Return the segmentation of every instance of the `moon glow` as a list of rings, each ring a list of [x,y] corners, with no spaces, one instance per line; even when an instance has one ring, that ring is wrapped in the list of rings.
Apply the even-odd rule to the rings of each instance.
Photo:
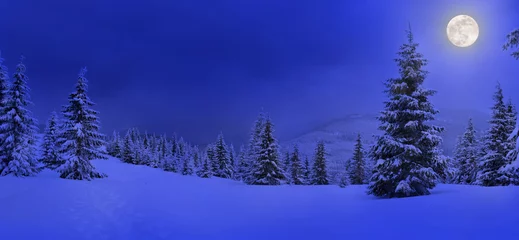
[[[466,47],[470,46],[475,43],[479,35],[479,27],[476,21],[472,17],[465,15],[458,15],[450,20],[448,24],[446,29],[448,38],[450,42],[456,46],[461,47]]]

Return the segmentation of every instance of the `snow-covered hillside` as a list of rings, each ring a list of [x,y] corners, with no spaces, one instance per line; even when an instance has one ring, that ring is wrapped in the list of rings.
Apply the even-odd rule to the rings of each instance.
[[[310,131],[297,138],[282,143],[283,148],[292,147],[295,143],[300,147],[303,154],[312,157],[318,140],[323,140],[326,144],[327,154],[328,152],[329,167],[333,173],[337,171],[342,171],[344,167],[344,163],[347,159],[352,157],[352,152],[355,140],[358,133],[362,134],[365,150],[373,143],[373,136],[379,133],[378,127],[379,123],[376,118],[379,114],[366,114],[358,115],[350,115],[342,119],[331,121],[330,123]],[[475,125],[478,131],[484,131],[488,126],[487,122],[490,118],[490,115],[482,112],[470,110],[453,110],[445,109],[440,111],[437,120],[432,123],[445,127],[445,132],[442,134],[444,139],[442,146],[446,155],[451,155],[456,144],[457,136],[465,130],[469,117],[472,117]]]
[[[261,239],[321,239],[326,240],[339,239],[511,239],[519,234],[519,230],[516,225],[519,221],[519,187],[492,187],[441,185],[434,190],[432,195],[412,198],[380,200],[365,194],[365,186],[350,186],[344,189],[334,186],[248,186],[236,181],[214,178],[208,179],[186,176],[147,167],[125,164],[113,159],[92,161],[99,170],[108,174],[109,178],[90,181],[61,180],[56,173],[46,170],[36,177],[18,178],[8,176],[0,178],[0,227],[1,239],[31,240],[36,239],[58,239],[132,240],[179,239],[183,240],[200,239],[250,240]]]

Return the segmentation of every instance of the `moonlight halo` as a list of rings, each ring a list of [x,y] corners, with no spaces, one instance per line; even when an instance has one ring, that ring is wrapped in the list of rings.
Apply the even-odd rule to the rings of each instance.
[[[467,15],[458,15],[451,19],[448,24],[446,29],[448,38],[450,42],[459,47],[468,47],[475,43],[479,35],[479,27],[476,21],[471,17]]]

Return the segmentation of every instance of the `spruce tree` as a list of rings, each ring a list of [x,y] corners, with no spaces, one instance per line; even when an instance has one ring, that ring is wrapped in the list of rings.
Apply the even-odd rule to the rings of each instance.
[[[458,170],[454,179],[454,183],[461,184],[472,184],[476,180],[477,168],[479,145],[474,126],[471,118],[470,118],[466,129],[462,136],[460,137],[456,146],[455,153],[455,160]]]
[[[0,109],[3,109],[5,105],[6,101],[6,96],[8,89],[9,78],[8,71],[7,67],[3,64],[4,60],[1,56],[1,51],[0,53]],[[0,173],[2,170],[2,164],[0,161]],[[2,122],[0,122],[0,125],[2,125]]]
[[[304,170],[301,161],[298,147],[295,144],[292,154],[290,161],[291,161],[290,182],[291,184],[298,185],[302,185],[305,183],[304,178]]]
[[[209,159],[208,160],[207,154],[204,154],[202,160],[202,164],[201,168],[197,174],[199,177],[204,178],[211,178],[213,175]]]
[[[497,186],[508,185],[509,181],[503,172],[499,171],[502,167],[506,166],[508,162],[506,157],[509,149],[509,143],[508,139],[509,135],[508,118],[507,109],[503,100],[502,90],[499,83],[496,85],[496,91],[493,97],[494,105],[492,108],[492,118],[489,122],[490,124],[490,128],[485,136],[484,146],[486,155],[482,157],[479,163],[476,184],[486,186]]]
[[[134,161],[133,148],[132,150],[133,145],[131,137],[131,130],[128,130],[125,136],[124,141],[122,152],[122,158],[121,160],[126,163],[133,163]]]
[[[232,178],[233,176],[233,169],[229,159],[229,153],[222,133],[221,132],[218,136],[217,140],[214,147],[214,154],[215,154],[214,158],[218,165],[217,171],[215,172],[215,176],[223,178]]]
[[[245,146],[241,145],[238,158],[238,161],[236,173],[236,179],[239,180],[244,180],[248,174],[249,172],[250,165],[247,156],[247,152],[245,148]]]
[[[255,154],[255,160],[251,169],[250,181],[247,183],[254,185],[280,185],[282,180],[286,179],[280,166],[279,155],[279,148],[276,140],[274,136],[274,127],[269,117],[264,120],[263,128],[258,137],[257,146],[252,148],[257,151],[257,155]]]
[[[198,147],[199,146],[194,146],[192,150],[193,156],[193,165],[194,169],[198,170],[202,164],[200,162],[200,151]]]
[[[513,149],[507,154],[507,160],[508,158],[510,163],[501,169],[500,170],[502,174],[506,177],[510,184],[519,185],[519,122],[509,138],[509,140],[515,139],[515,145]]]
[[[121,140],[118,132],[114,130],[113,133],[111,141],[109,145],[108,152],[111,156],[118,158],[122,157],[122,153]]]
[[[365,179],[365,161],[363,152],[364,150],[362,145],[361,136],[359,133],[354,147],[354,154],[352,160],[352,169],[350,169],[349,177],[350,179],[350,183],[354,185],[356,185],[363,184]]]
[[[5,93],[5,97],[2,108],[0,110],[0,135],[2,136],[0,162],[1,160],[0,171],[0,175],[29,176],[34,176],[41,170],[35,155],[35,134],[37,130],[36,125],[36,120],[32,117],[32,113],[26,108],[31,104],[29,96],[29,88],[26,83],[28,79],[25,73],[26,69],[22,57],[20,62],[16,68],[16,72],[13,77],[14,81]]]
[[[430,194],[430,189],[434,188],[439,177],[433,168],[437,165],[437,147],[442,143],[441,133],[443,128],[427,124],[433,120],[438,112],[429,101],[429,97],[434,95],[435,91],[426,89],[422,87],[427,74],[422,68],[428,63],[417,50],[418,44],[414,42],[412,32],[408,29],[407,34],[408,42],[402,45],[398,53],[399,57],[395,60],[398,66],[400,77],[387,80],[386,85],[389,100],[385,102],[385,107],[378,119],[381,124],[378,128],[384,132],[381,136],[377,136],[375,145],[371,148],[370,157],[377,161],[368,189],[368,193],[381,197],[404,197],[424,195]]]
[[[59,155],[59,149],[57,144],[58,138],[58,119],[56,112],[52,112],[50,117],[48,120],[45,130],[43,138],[42,151],[42,155],[41,162],[45,164],[46,167],[54,170],[55,169],[63,164],[63,160]]]
[[[506,105],[507,112],[506,118],[507,130],[507,134],[509,137],[507,147],[507,152],[509,152],[515,149],[515,148],[517,137],[512,135],[517,124],[517,114],[518,114],[515,106],[512,102],[510,98]],[[510,163],[513,159],[507,158],[507,162]]]
[[[309,160],[307,156],[305,156],[305,159],[303,169],[303,175],[305,184],[310,184],[311,182],[311,170]]]
[[[91,108],[94,104],[87,95],[87,79],[85,78],[86,68],[83,68],[79,74],[75,92],[69,95],[69,103],[62,112],[65,119],[63,132],[60,137],[62,140],[60,143],[61,148],[59,152],[66,155],[65,163],[59,168],[60,178],[80,180],[90,180],[96,178],[106,177],[106,175],[96,171],[90,160],[98,158],[105,158],[104,153],[100,151],[100,147],[104,145],[103,136],[99,131],[99,122],[96,111]]]
[[[215,144],[209,144],[207,147],[206,152],[211,169],[212,173],[214,174],[218,173],[219,169],[219,164],[216,157]]]
[[[312,177],[311,184],[316,185],[328,185],[329,183],[329,177],[327,171],[326,157],[324,156],[326,155],[325,150],[325,146],[323,141],[319,141],[317,144],[316,150],[315,151],[314,164],[312,169],[313,171]]]
[[[187,153],[183,156],[182,163],[182,169],[181,174],[184,175],[191,175],[194,173],[192,164],[193,156],[191,153]]]
[[[291,176],[291,158],[290,153],[287,149],[287,152],[285,154],[283,166],[284,167],[284,171],[287,176]],[[287,181],[289,184],[292,179],[290,178]]]
[[[243,181],[248,184],[252,184],[255,179],[252,177],[254,169],[254,165],[258,160],[260,149],[261,142],[260,137],[265,125],[265,117],[263,112],[260,112],[251,130],[250,138],[248,143],[247,156],[247,160],[243,163],[248,165],[248,172],[243,175],[242,178]]]
[[[233,176],[236,168],[236,154],[233,144],[231,144],[229,148],[229,161],[231,168],[232,166],[233,172]]]

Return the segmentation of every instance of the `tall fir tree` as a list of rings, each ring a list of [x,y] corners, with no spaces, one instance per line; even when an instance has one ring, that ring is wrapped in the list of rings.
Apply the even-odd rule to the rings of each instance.
[[[58,117],[56,112],[52,112],[47,122],[43,138],[42,151],[42,155],[41,162],[45,164],[46,167],[52,169],[56,169],[64,163],[60,157],[59,152],[59,147],[57,144],[59,135],[58,128]]]
[[[220,133],[217,138],[217,140],[214,147],[215,159],[215,160],[218,164],[218,168],[216,172],[215,171],[215,176],[223,178],[232,178],[233,176],[233,169],[229,159],[229,152],[222,133]]]
[[[328,185],[329,183],[329,177],[327,171],[325,145],[323,141],[319,141],[316,148],[315,152],[313,168],[312,169],[313,171],[311,184],[316,185]]]
[[[16,68],[16,71],[13,77],[14,81],[5,93],[5,98],[0,111],[0,135],[2,136],[1,143],[1,155],[0,174],[4,176],[6,175],[23,176],[35,176],[41,169],[36,159],[35,133],[37,132],[36,121],[27,107],[32,104],[29,97],[29,93],[30,89],[27,85],[26,67],[23,63],[23,56]]]
[[[268,116],[264,120],[263,128],[258,137],[256,144],[258,145],[252,148],[257,152],[253,154],[255,160],[251,169],[250,179],[247,183],[254,185],[280,185],[282,180],[287,179],[280,166],[279,155],[279,149],[277,141],[274,135],[273,124]]]
[[[473,123],[472,118],[470,118],[466,129],[462,136],[458,140],[455,151],[455,165],[458,170],[455,177],[453,182],[457,184],[472,184],[476,180],[477,170],[477,165],[479,150],[479,144],[476,131]]]
[[[378,118],[381,124],[378,128],[383,131],[383,135],[376,137],[376,143],[372,148],[370,152],[371,157],[377,161],[368,189],[368,193],[380,197],[405,197],[431,194],[430,189],[434,188],[439,177],[433,168],[437,166],[438,154],[437,147],[442,143],[441,133],[443,128],[427,124],[433,120],[438,112],[429,101],[429,97],[434,95],[435,91],[426,89],[422,86],[428,72],[422,69],[427,63],[422,54],[417,52],[418,44],[414,40],[410,28],[407,32],[407,42],[401,46],[396,60],[399,70],[400,78],[387,80],[385,85],[389,100],[385,102],[385,109]]]
[[[499,169],[506,166],[508,162],[506,156],[508,154],[509,146],[508,136],[509,137],[508,115],[506,106],[503,100],[503,96],[502,89],[499,82],[496,87],[496,91],[493,96],[494,104],[492,108],[492,117],[490,121],[490,128],[485,136],[484,146],[485,154],[479,162],[476,184],[484,186],[500,186],[509,184],[509,179]]]
[[[361,136],[362,135],[358,134],[354,148],[354,154],[352,160],[351,158],[352,165],[352,169],[350,169],[349,177],[350,181],[351,184],[355,185],[364,184],[365,178],[365,166],[364,149],[363,149]]]
[[[79,73],[75,91],[69,95],[69,103],[62,112],[65,119],[63,132],[61,133],[60,152],[66,156],[65,163],[59,168],[60,178],[80,180],[90,180],[96,178],[106,177],[106,175],[96,171],[90,160],[98,158],[105,158],[105,153],[99,149],[106,143],[103,140],[104,136],[99,131],[99,127],[98,112],[91,108],[94,104],[87,95],[87,80],[85,76],[87,70],[84,67]]]
[[[253,176],[254,166],[258,161],[260,151],[260,147],[261,143],[260,136],[264,128],[265,124],[265,114],[261,111],[258,116],[252,128],[248,144],[247,153],[247,158],[244,164],[248,165],[247,172],[243,174],[242,179],[245,183],[250,184],[255,180]]]
[[[296,185],[302,185],[305,183],[304,174],[304,170],[302,165],[298,147],[295,144],[290,161],[291,166],[290,171],[290,183]]]

